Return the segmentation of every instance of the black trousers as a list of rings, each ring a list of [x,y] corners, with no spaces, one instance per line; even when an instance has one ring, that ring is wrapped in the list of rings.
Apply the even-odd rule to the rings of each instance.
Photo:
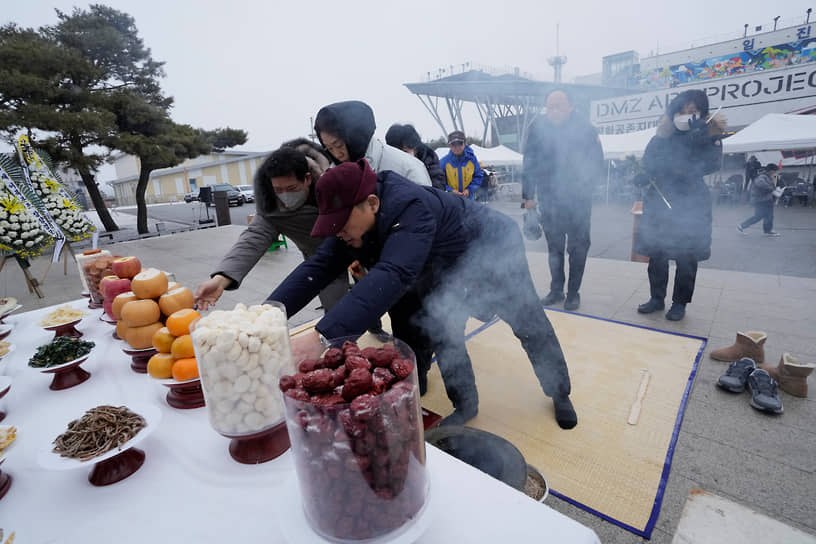
[[[567,286],[568,293],[576,293],[580,290],[588,252],[591,243],[590,236],[591,211],[587,209],[586,213],[570,214],[563,217],[555,217],[544,225],[548,249],[548,260],[551,276],[551,283],[550,290],[554,292],[563,292],[565,284],[565,251],[569,256],[569,278]]]
[[[741,226],[744,229],[756,223],[761,220],[763,221],[763,229],[766,234],[773,230],[774,208],[774,204],[773,199],[769,201],[759,202],[754,203],[754,215],[742,223]]]
[[[675,259],[676,265],[676,271],[672,298],[672,302],[686,304],[691,302],[695,286],[698,261],[690,257]],[[650,286],[651,297],[662,300],[666,297],[669,271],[669,260],[665,255],[649,256],[648,275]]]
[[[421,325],[436,356],[448,396],[455,407],[478,405],[478,394],[471,362],[465,345],[465,325],[469,316],[493,312],[509,325],[525,350],[544,393],[550,396],[569,395],[571,388],[567,366],[560,344],[539,300],[530,274],[521,233],[512,219],[496,212],[490,211],[490,223],[464,256],[454,265],[440,270],[429,284],[430,288],[423,296]]]

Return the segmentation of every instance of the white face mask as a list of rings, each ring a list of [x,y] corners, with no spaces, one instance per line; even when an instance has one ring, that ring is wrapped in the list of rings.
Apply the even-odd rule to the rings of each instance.
[[[676,128],[681,131],[686,131],[690,130],[689,121],[696,119],[697,115],[687,114],[676,114],[673,120]]]
[[[308,195],[308,191],[296,191],[292,192],[286,192],[277,194],[277,197],[286,210],[295,210],[301,207],[306,202]]]

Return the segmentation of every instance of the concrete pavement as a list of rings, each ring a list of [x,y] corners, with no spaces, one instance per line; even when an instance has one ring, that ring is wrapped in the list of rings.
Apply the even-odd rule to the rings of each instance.
[[[580,313],[709,338],[709,342],[699,367],[682,426],[661,511],[651,542],[670,543],[691,489],[698,487],[739,503],[810,534],[816,536],[816,434],[813,423],[816,412],[816,401],[781,394],[786,413],[772,418],[749,407],[747,393],[737,396],[720,391],[714,384],[727,365],[708,358],[710,350],[732,344],[737,330],[763,330],[767,332],[766,358],[775,363],[785,350],[808,362],[816,361],[814,338],[816,279],[779,273],[752,273],[741,271],[737,262],[728,270],[700,267],[694,299],[683,322],[668,322],[661,313],[643,316],[634,309],[649,297],[645,264],[593,257],[587,262]],[[244,227],[236,225],[118,243],[108,249],[123,255],[137,255],[145,266],[155,266],[175,273],[178,282],[193,289],[207,276]],[[44,283],[45,298],[39,299],[27,292],[21,271],[11,260],[0,273],[0,295],[17,297],[25,311],[78,298],[80,284],[76,265],[71,261],[64,276],[62,264],[52,267]],[[238,291],[227,292],[218,306],[230,309],[234,303],[260,301],[303,259],[295,246],[265,254]],[[643,539],[551,496],[545,503],[595,530],[603,542],[640,543]],[[539,295],[547,294],[549,282],[546,253],[531,248],[527,255]],[[316,299],[292,319],[293,325],[320,315]],[[44,257],[32,262],[32,270],[39,279],[48,262]],[[811,210],[811,224],[816,223],[816,211]],[[816,378],[811,377],[810,386],[816,387]],[[757,249],[754,258],[763,258]]]

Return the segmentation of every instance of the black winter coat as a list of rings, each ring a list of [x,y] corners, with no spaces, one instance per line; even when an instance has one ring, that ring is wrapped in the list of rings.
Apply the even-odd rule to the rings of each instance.
[[[670,259],[693,259],[699,261],[709,259],[711,252],[712,216],[712,205],[709,189],[702,177],[720,169],[722,149],[718,138],[710,137],[695,141],[685,132],[674,129],[672,124],[671,130],[661,127],[646,148],[642,161],[645,172],[657,186],[671,205],[669,209],[653,186],[647,184],[647,191],[643,201],[643,214],[639,223],[635,244],[635,252],[647,256],[663,255]]]
[[[493,215],[502,214],[471,200],[426,186],[420,186],[391,171],[378,173],[377,195],[380,201],[375,227],[364,236],[362,248],[353,248],[336,237],[327,238],[313,256],[296,268],[267,298],[285,304],[288,315],[293,315],[301,309],[324,287],[341,273],[356,259],[370,270],[342,300],[323,317],[316,327],[327,339],[360,334],[375,323],[380,316],[391,308],[409,288],[416,288],[421,297],[424,293],[417,285],[431,286],[438,275],[453,268],[483,230],[495,230],[490,222]]]
[[[522,198],[526,200],[537,200],[542,215],[554,214],[558,215],[573,212],[581,216],[590,214],[592,197],[595,187],[605,180],[603,153],[597,131],[587,120],[574,113],[561,125],[554,125],[545,117],[538,117],[530,127],[523,154]]]
[[[433,149],[426,145],[421,143],[415,151],[415,157],[422,161],[428,171],[431,181],[433,187],[445,191],[446,189],[446,180],[445,173],[441,170],[439,158]]]

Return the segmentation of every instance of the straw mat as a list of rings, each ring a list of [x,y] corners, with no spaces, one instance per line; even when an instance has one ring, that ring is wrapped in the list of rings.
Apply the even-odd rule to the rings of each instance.
[[[548,310],[547,314],[559,338],[568,363],[572,385],[571,398],[578,415],[578,426],[571,430],[561,430],[555,421],[552,403],[542,392],[525,352],[509,327],[501,321],[491,322],[472,331],[467,346],[474,367],[480,399],[479,414],[468,425],[502,436],[518,447],[528,463],[539,469],[547,479],[553,494],[648,539],[657,518],[682,417],[699,358],[707,340],[565,312]],[[442,415],[452,413],[437,366],[433,365],[429,378],[429,388],[422,400],[423,407]],[[650,375],[639,420],[635,426],[626,422],[646,371]]]

